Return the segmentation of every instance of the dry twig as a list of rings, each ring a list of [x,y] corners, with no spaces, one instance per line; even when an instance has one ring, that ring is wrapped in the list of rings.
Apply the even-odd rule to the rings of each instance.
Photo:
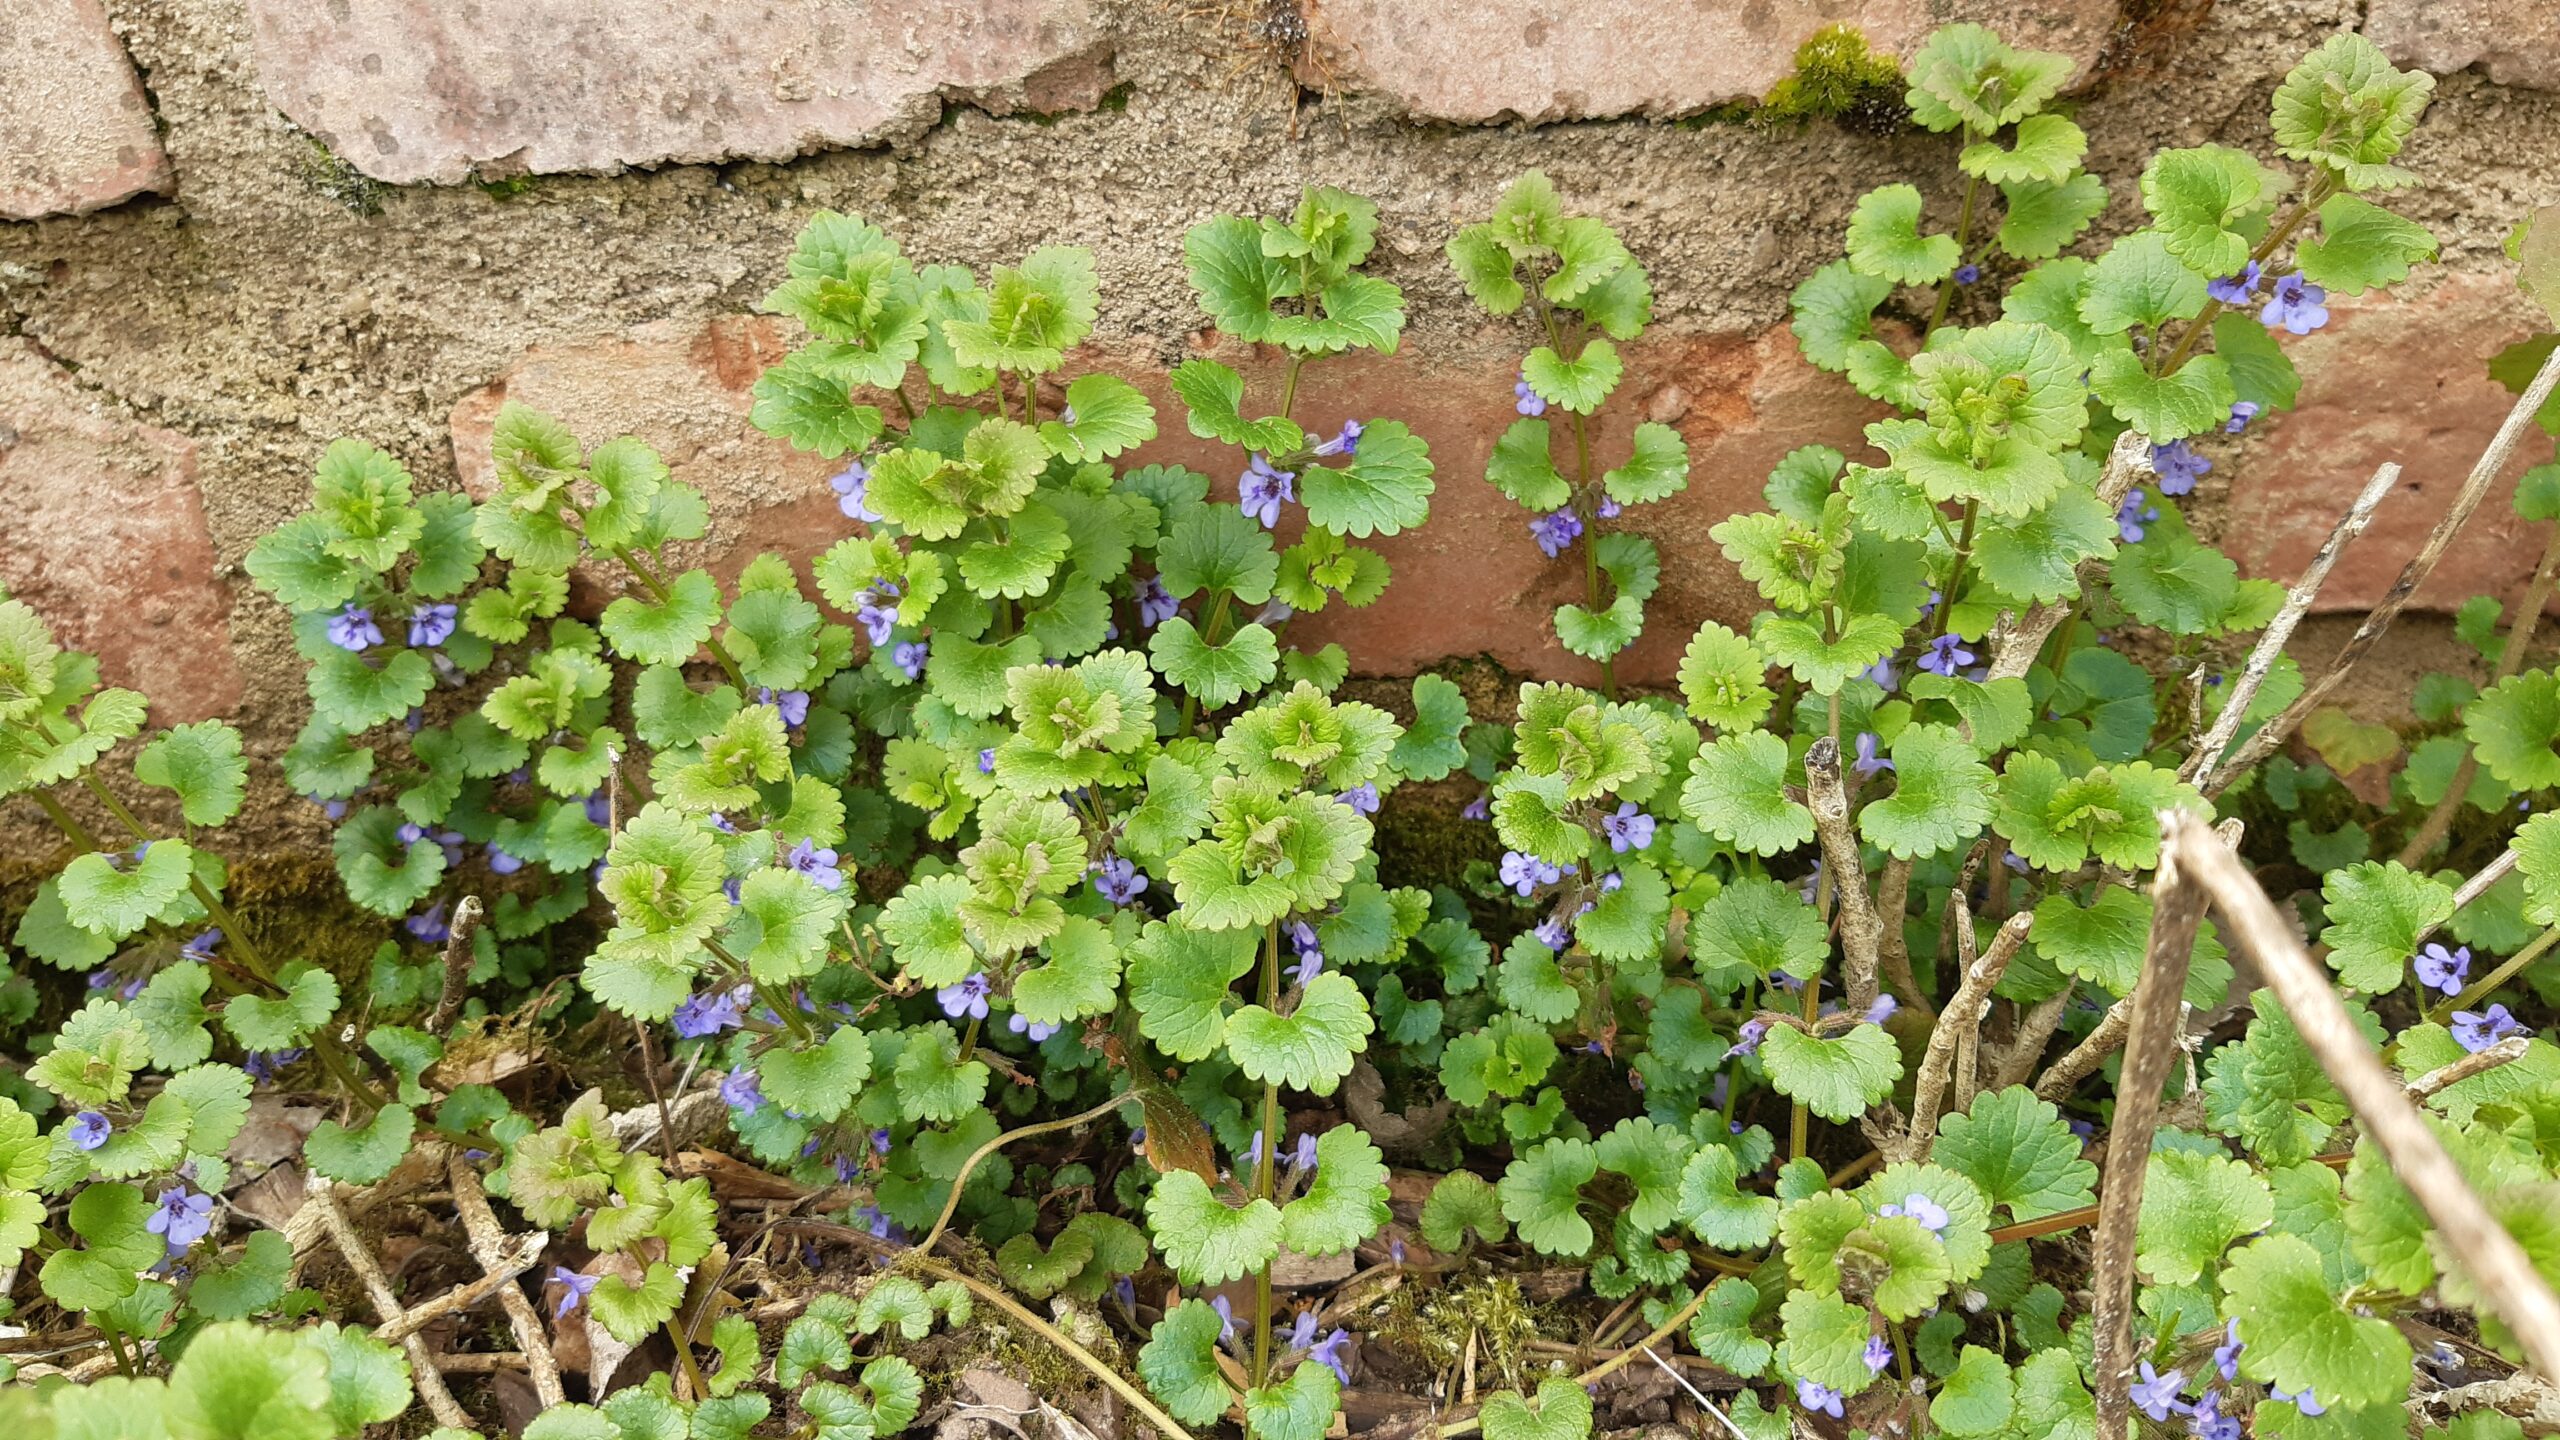
[[[1925,1156],[1936,1133],[1941,1100],[1945,1097],[1961,1036],[1971,1032],[1978,1040],[1979,1026],[1988,1013],[1993,990],[2026,937],[2033,920],[2032,912],[2019,912],[2004,923],[1986,952],[1967,966],[1960,987],[1935,1024],[1916,1075],[1913,1112],[1902,1150],[1903,1158],[1916,1160]]]
[[[1837,740],[1827,736],[1816,740],[1804,759],[1809,806],[1817,827],[1825,866],[1838,899],[1843,956],[1844,1007],[1851,1013],[1863,1012],[1878,997],[1877,975],[1883,926],[1867,883],[1859,843],[1851,826],[1847,796],[1841,780]]]
[[[2454,536],[2480,505],[2534,417],[2560,381],[2560,350],[2555,350],[2540,368],[2466,478],[2463,487],[2384,598],[2370,612],[2324,674],[2213,772],[2211,781],[2202,787],[2208,796],[2215,794],[2282,744],[2375,645],[2443,557]]]
[[[520,1346],[540,1405],[548,1408],[565,1402],[559,1370],[537,1308],[518,1286],[510,1283],[500,1293],[500,1302]],[[486,1198],[479,1174],[458,1154],[448,1157],[448,1172],[456,1211],[467,1233],[470,1251],[482,1266],[494,1269],[500,1265],[506,1236]],[[538,1254],[549,1236],[539,1232],[529,1238],[532,1251]]]
[[[2386,462],[2380,467],[2293,586],[2274,620],[2268,625],[2233,685],[2218,719],[2181,765],[2180,778],[2191,782],[2206,772],[2231,744],[2263,684],[2344,549],[2368,527],[2381,501],[2395,485],[2402,470],[2398,464]]]
[[[357,1276],[386,1331],[405,1322],[405,1314],[395,1291],[334,1194],[333,1182],[315,1173],[307,1180],[305,1210],[316,1209],[321,1223],[344,1259]],[[439,1425],[468,1430],[472,1423],[441,1379],[434,1352],[419,1334],[407,1333],[401,1341],[411,1363],[412,1380],[419,1396]]]
[[[2515,1034],[2410,1080],[2403,1091],[2412,1102],[2420,1102],[2444,1090],[2487,1071],[2522,1058],[2528,1052],[2531,1036]]]
[[[2093,1266],[2097,1440],[2123,1440],[2129,1429],[2136,1226],[2158,1114],[2159,1098],[2182,1039],[2183,993],[2206,900],[2203,890],[2188,876],[2179,856],[2164,848],[2153,884],[2153,917],[2142,974],[2131,997],[2126,1053],[2109,1134]]]
[[[443,956],[442,986],[437,1004],[427,1020],[425,1028],[431,1034],[442,1035],[457,1015],[468,994],[470,976],[474,962],[474,940],[483,920],[484,908],[477,895],[466,895],[458,902],[451,922]]]
[[[2560,1304],[2521,1246],[2494,1218],[2348,1015],[2325,970],[2289,931],[2275,907],[2238,861],[2183,814],[2165,821],[2164,864],[2172,858],[2209,892],[2239,951],[2255,963],[2303,1042],[2344,1096],[2367,1136],[2380,1146],[2394,1173],[2431,1219],[2447,1250],[2478,1287],[2486,1305],[2518,1337],[2531,1363],[2545,1375],[2560,1375]],[[2538,376],[2537,389],[2547,393],[2560,370],[2557,360]],[[2136,1093],[2128,1083],[2119,1105]]]
[[[2022,615],[2004,615],[1987,636],[1991,656],[1987,679],[2022,678],[2034,663],[2051,633],[2074,610],[2076,599],[2033,606]],[[2098,499],[2112,513],[2139,477],[2151,472],[2148,437],[2129,429],[2117,437],[2097,486]],[[2077,573],[2078,593],[2085,594],[2093,587],[2104,563],[2095,559],[2082,562]]]

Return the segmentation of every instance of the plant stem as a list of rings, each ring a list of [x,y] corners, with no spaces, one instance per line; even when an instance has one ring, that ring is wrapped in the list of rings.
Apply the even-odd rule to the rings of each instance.
[[[970,1154],[952,1179],[950,1193],[935,1224],[915,1247],[918,1252],[929,1253],[947,1228],[957,1208],[965,1185],[977,1166],[996,1150],[1016,1141],[1073,1128],[1104,1117],[1132,1100],[1133,1096],[1123,1093],[1074,1116],[1027,1126],[1005,1132],[987,1141]]]
[[[2443,1002],[2428,1014],[2427,1018],[2434,1023],[2443,1024],[2454,1012],[2469,1009],[2541,957],[2560,941],[2560,926],[2546,931],[2522,950],[2454,998]]]
[[[1969,240],[1981,184],[1980,176],[1969,176],[1962,199],[1956,236],[1960,261],[1964,245]],[[1950,305],[1956,284],[1952,272],[1940,284],[1930,317],[1921,339],[1921,348],[1925,350],[1929,338],[1943,322]],[[1968,127],[1968,139],[1974,138]]]
[[[1276,1080],[1265,1083],[1262,1111],[1261,1151],[1255,1182],[1256,1197],[1269,1202],[1275,1195],[1279,1146],[1279,1086]],[[1256,1277],[1256,1323],[1253,1377],[1256,1388],[1269,1383],[1272,1294],[1271,1266],[1267,1261]],[[1266,927],[1262,973],[1262,1003],[1265,1009],[1277,1014],[1279,990],[1279,929],[1276,920]]]
[[[1283,419],[1291,418],[1301,374],[1308,357],[1302,353],[1292,352],[1285,380],[1280,414]]]
[[[1970,560],[1970,554],[1976,528],[1978,503],[1968,499],[1964,507],[1955,558],[1937,606],[1930,637],[1932,641],[1948,633],[1952,612],[1957,602],[1960,587]]]
[[[1807,1154],[1809,1142],[1809,1112],[1804,1102],[1798,1101],[1791,1106],[1790,1125],[1790,1158],[1802,1158]],[[1821,979],[1818,971],[1805,979],[1802,994],[1802,1017],[1809,1028],[1819,1019],[1818,997]]]
[[[685,1378],[696,1401],[709,1398],[709,1393],[692,1353],[690,1343],[671,1317],[665,1322],[664,1330],[674,1347]]]
[[[2330,177],[2324,174],[2316,180],[2301,202],[2280,224],[2270,230],[2250,256],[2250,261],[2263,264],[2335,191]],[[2183,331],[2177,344],[2161,363],[2157,373],[2162,376],[2174,373],[2225,307],[2221,301],[2208,299],[2205,306]]]

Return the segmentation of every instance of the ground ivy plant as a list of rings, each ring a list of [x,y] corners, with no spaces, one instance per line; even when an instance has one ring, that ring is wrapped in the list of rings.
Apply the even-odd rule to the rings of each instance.
[[[2095,1433],[2095,1331],[2070,1232],[2093,1220],[2110,1069],[2145,956],[2162,810],[2236,818],[2290,847],[2321,949],[2362,1024],[2415,1087],[2466,1174],[2550,1275],[2560,1054],[2515,1015],[2560,919],[2560,820],[2512,818],[2554,786],[2560,691],[2527,655],[2552,568],[2512,627],[2478,606],[2462,622],[2495,677],[2426,682],[2388,862],[2335,779],[2398,750],[2342,713],[2305,730],[2319,763],[2221,769],[2303,686],[2297,667],[2242,668],[2285,597],[2200,537],[2178,503],[2299,390],[2286,341],[2433,255],[2433,238],[2383,205],[2430,88],[2351,34],[2327,40],[2275,92],[2270,157],[2212,145],[2160,152],[2138,176],[2141,227],[2092,241],[2109,193],[2060,94],[2072,64],[1961,24],[1930,36],[1901,77],[1911,121],[1952,139],[1948,194],[1889,182],[1857,200],[1836,260],[1793,294],[1804,354],[1889,408],[1856,449],[1799,449],[1711,537],[1764,603],[1744,624],[1702,624],[1665,687],[1621,683],[1661,559],[1622,512],[1681,492],[1689,459],[1668,425],[1600,426],[1652,304],[1649,275],[1621,238],[1532,172],[1446,246],[1472,299],[1535,325],[1485,481],[1526,508],[1550,557],[1581,548],[1585,590],[1554,622],[1600,683],[1528,682],[1481,721],[1450,678],[1366,682],[1301,617],[1375,603],[1436,493],[1430,446],[1391,414],[1301,414],[1307,367],[1403,341],[1404,293],[1373,273],[1379,207],[1321,186],[1282,215],[1211,217],[1182,240],[1208,334],[1155,388],[1095,366],[1100,284],[1090,251],[1050,245],[986,272],[912,259],[878,226],[814,216],[763,304],[803,336],[754,386],[753,423],[828,464],[844,530],[813,557],[710,558],[708,505],[646,445],[509,404],[476,490],[424,492],[392,455],[344,440],[320,456],[310,502],[248,556],[310,665],[311,718],[281,770],[337,820],[332,857],[351,902],[397,933],[370,954],[292,955],[232,909],[211,833],[239,813],[251,775],[239,733],[216,721],[161,729],[22,603],[0,599],[0,796],[31,795],[68,847],[11,932],[18,949],[92,983],[0,1095],[0,1248],[133,1379],[0,1395],[0,1408],[68,1433],[353,1435],[406,1409],[406,1356],[309,1313],[281,1234],[223,1246],[215,1202],[255,1084],[289,1065],[334,1105],[302,1156],[326,1180],[377,1184],[428,1145],[592,1259],[546,1272],[549,1318],[628,1346],[665,1334],[675,1372],[539,1416],[532,1440],[738,1439],[781,1418],[827,1440],[897,1433],[924,1415],[928,1368],[898,1352],[1001,1311],[1181,1426],[1317,1440],[1374,1344],[1434,1352],[1434,1316],[1483,1316],[1519,1303],[1515,1271],[1568,1268],[1613,1317],[1577,1336],[1617,1355],[1580,1375],[1490,1342],[1486,1395],[1444,1433],[1579,1440],[1613,1371],[1682,1342],[1741,1383],[1718,1418],[1752,1440],[1813,1428],[2027,1440]],[[2403,1435],[2418,1369],[2522,1350],[2491,1314],[2457,1335],[2434,1327],[2480,1299],[2273,1000],[2237,996],[2221,940],[2202,931],[2138,1231],[2135,1406],[2153,1426],[2203,1437]],[[747,1241],[753,1269],[783,1263],[662,1133],[676,1106],[726,1119],[727,1143],[811,1196],[809,1225],[871,1258],[768,1329],[715,1303]],[[674,1062],[675,1092],[541,1106],[444,1073],[455,1029],[512,1010]],[[1475,857],[1415,883],[1381,825],[1433,812]],[[1361,1305],[1292,1301],[1289,1276],[1330,1262],[1404,1292]],[[2526,519],[2560,517],[2560,477],[2538,468],[2514,496]],[[1399,1208],[1389,1155],[1435,1172]],[[2518,1435],[2488,1411],[2426,1436]],[[2464,870],[2513,870],[2457,905]],[[2500,823],[2452,835],[2462,803]]]

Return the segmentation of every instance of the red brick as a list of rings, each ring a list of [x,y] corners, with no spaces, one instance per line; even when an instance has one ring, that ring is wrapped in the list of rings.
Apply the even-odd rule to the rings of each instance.
[[[64,643],[99,654],[106,681],[140,690],[152,701],[155,722],[174,723],[230,714],[242,699],[242,679],[230,645],[231,592],[215,575],[215,555],[196,478],[196,447],[183,435],[116,417],[23,339],[0,339],[0,512],[0,582],[44,616]]]
[[[2544,0],[2372,0],[2363,29],[2396,63],[2443,74],[2478,65],[2496,82],[2560,91],[2560,9]]]

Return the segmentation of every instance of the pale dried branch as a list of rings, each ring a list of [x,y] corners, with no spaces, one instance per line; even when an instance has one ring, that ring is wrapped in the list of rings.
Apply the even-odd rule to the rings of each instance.
[[[2054,1033],[2058,1030],[2076,988],[2076,983],[2067,983],[2062,991],[2034,1004],[2017,1022],[2016,1032],[2003,1054],[1992,1088],[2001,1089],[2024,1084],[2034,1073]]]
[[[315,1173],[306,1182],[305,1212],[316,1210],[321,1224],[365,1290],[376,1313],[386,1329],[404,1322],[405,1314],[396,1293],[336,1197],[333,1182]],[[470,1429],[471,1421],[445,1385],[435,1363],[435,1353],[420,1335],[410,1332],[401,1342],[411,1363],[413,1385],[439,1426]]]
[[[2546,1375],[2560,1375],[2560,1304],[2521,1246],[2493,1217],[2346,1011],[2323,965],[2313,959],[2239,861],[2182,814],[2165,824],[2164,862],[2172,855],[2210,894],[2239,951],[2254,962],[2297,1032],[2346,1099],[2366,1135],[2379,1144],[2395,1175],[2426,1212],[2453,1258],[2477,1285],[2488,1307],[2517,1336],[2533,1366]],[[2555,362],[2537,377],[2537,390],[2547,393],[2560,371]]]
[[[1913,864],[1909,859],[1889,858],[1881,870],[1877,888],[1877,909],[1882,932],[1879,938],[1880,966],[1884,978],[1896,986],[1897,1000],[1923,1017],[1934,1020],[1938,1008],[1912,968],[1904,922],[1908,905],[1909,885]]]
[[[2497,857],[2467,879],[2456,889],[2449,915],[2456,914],[2502,880],[2515,868],[2519,858],[2518,852],[2511,847],[2501,851]],[[2412,950],[2423,944],[2441,928],[2441,924],[2427,926],[2416,934],[2411,942]]]
[[[2007,919],[1984,954],[1966,966],[1961,984],[1934,1025],[1916,1076],[1911,1124],[1901,1147],[1902,1159],[1924,1158],[1933,1140],[1961,1036],[1970,1034],[1978,1039],[1979,1027],[1989,1010],[1993,990],[2024,941],[2033,921],[2032,912],[2021,912]]]
[[[2281,745],[2313,710],[2317,709],[2358,662],[2370,652],[2444,556],[2453,538],[2479,506],[2537,413],[2560,382],[2560,349],[2545,360],[2473,467],[2458,494],[2383,599],[2370,612],[2323,675],[2213,772],[2213,781],[2202,788],[2213,795]]]
[[[2388,461],[2379,468],[2287,594],[2286,600],[2252,651],[2239,677],[2233,682],[2220,716],[2189,754],[2180,771],[2180,778],[2191,782],[2207,772],[2233,741],[2260,689],[2345,548],[2366,530],[2381,502],[2397,482],[2402,467]]]
[[[2133,1289],[2136,1228],[2162,1090],[2181,1045],[2184,1011],[2183,994],[2207,897],[2174,853],[2164,850],[2153,881],[2153,913],[2143,969],[2132,996],[2125,1055],[2108,1142],[2099,1218],[2094,1240],[2093,1315],[2097,1322],[2094,1365],[2098,1440],[2122,1440],[2128,1433],[2131,1410],[2129,1391],[2133,1358]]]
[[[1809,806],[1817,826],[1825,866],[1838,899],[1844,966],[1844,1007],[1853,1014],[1872,1006],[1878,994],[1877,975],[1883,926],[1867,883],[1859,843],[1851,825],[1847,796],[1841,780],[1837,740],[1827,736],[1815,740],[1804,760]]]
[[[454,1287],[441,1295],[405,1309],[400,1319],[381,1325],[374,1337],[385,1342],[400,1340],[449,1315],[466,1310],[513,1284],[516,1277],[537,1264],[549,1237],[536,1234],[522,1238],[511,1252],[500,1255],[496,1266],[478,1280]]]
[[[2508,1037],[2412,1079],[2404,1086],[2404,1093],[2413,1102],[2420,1102],[2452,1086],[2521,1058],[2528,1052],[2531,1036],[2518,1035]]]
[[[500,1292],[500,1303],[521,1349],[538,1400],[545,1409],[565,1402],[558,1366],[539,1312],[520,1287],[510,1283]],[[500,1268],[507,1237],[485,1195],[480,1175],[458,1154],[448,1157],[448,1172],[455,1208],[467,1234],[469,1249],[483,1268]],[[538,1232],[528,1238],[537,1254],[548,1239],[547,1233]]]
[[[1991,658],[1986,679],[2022,678],[2034,663],[2049,636],[2073,610],[2075,601],[2067,599],[2033,606],[2022,615],[2007,614],[1994,624],[1987,638]],[[2097,484],[2098,499],[2112,513],[2140,477],[2151,472],[2148,438],[2137,431],[2128,430],[2118,436]],[[2095,584],[2105,565],[2095,559],[2082,562],[2077,571],[2077,593],[2084,593]]]
[[[2058,1104],[2068,1097],[2078,1083],[2092,1073],[2122,1045],[2128,1034],[2132,1015],[2132,1001],[2130,997],[2118,1001],[2108,1009],[2098,1026],[2076,1046],[2069,1050],[2037,1079],[2033,1090],[2039,1098]]]

